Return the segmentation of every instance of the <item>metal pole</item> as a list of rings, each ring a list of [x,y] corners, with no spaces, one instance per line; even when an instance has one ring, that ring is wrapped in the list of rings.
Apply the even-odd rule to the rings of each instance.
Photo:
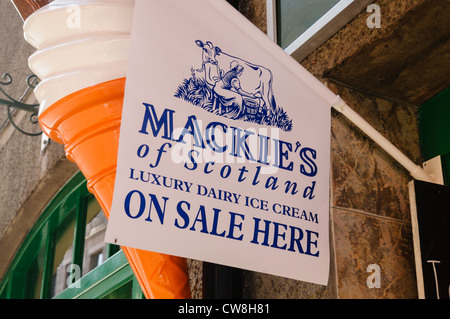
[[[340,98],[337,102],[333,104],[333,108],[334,108],[348,119],[359,128],[391,156],[409,172],[414,179],[420,180],[433,183],[436,183],[433,177],[428,174],[418,165],[413,162],[397,148],[376,130],[358,114],[352,109]]]

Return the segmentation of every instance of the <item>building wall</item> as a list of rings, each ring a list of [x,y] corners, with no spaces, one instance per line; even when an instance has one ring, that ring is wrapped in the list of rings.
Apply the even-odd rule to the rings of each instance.
[[[243,297],[250,298],[417,298],[408,191],[409,174],[343,116],[332,110],[331,143],[331,178],[330,239],[331,248],[330,281],[326,287],[249,271],[243,271],[244,288]],[[0,180],[0,270],[1,278],[22,239],[48,201],[76,170],[75,166],[66,159],[62,147],[52,142],[42,154],[40,150],[40,138],[25,136],[6,125],[0,132]],[[300,63],[338,94],[355,110],[415,162],[419,164],[421,160],[417,132],[417,109],[409,105],[391,101],[387,98],[374,97],[367,92],[329,82],[325,75],[368,45],[393,33],[391,27],[420,1],[395,1],[382,0],[375,2],[383,8],[382,28],[370,30],[365,23],[369,13],[362,12],[354,19],[308,57]],[[29,73],[26,60],[34,50],[23,41],[21,29],[22,22],[9,1],[1,1],[0,6],[1,17],[7,27],[0,35],[0,72],[10,72],[18,85],[11,86],[11,96],[20,96],[26,88],[20,83]],[[241,0],[239,10],[262,30],[266,30],[265,0]],[[189,272],[193,298],[202,298],[202,262],[189,259]],[[379,265],[381,288],[369,288],[366,281],[372,272],[367,272],[368,265]],[[5,114],[0,108],[0,123],[4,122]]]
[[[52,197],[77,169],[74,165],[65,158],[63,147],[53,142],[49,144],[45,151],[41,153],[41,137],[30,137],[19,132],[9,123],[4,106],[0,105],[0,250],[0,279],[2,277],[24,237],[36,220],[42,210]],[[0,18],[2,22],[2,31],[0,35],[0,74],[9,73],[13,79],[12,85],[2,87],[12,98],[19,99],[27,89],[26,78],[32,73],[28,67],[28,58],[35,50],[24,40],[22,28],[23,22],[10,1],[0,1]],[[30,113],[19,112],[14,115],[19,128],[32,132],[40,131],[35,124],[31,124],[28,120]],[[36,103],[33,94],[29,94],[23,102],[29,103]],[[0,99],[5,99],[3,95]]]
[[[415,271],[408,191],[409,173],[343,116],[332,109],[331,144],[331,202],[330,215],[331,249],[331,270],[329,284],[325,287],[257,273],[245,273],[246,297],[266,298],[417,298]],[[369,29],[366,23],[369,14],[365,10],[300,63],[309,71],[321,80],[335,93],[339,95],[359,114],[412,160],[417,163],[421,163],[417,125],[417,108],[373,96],[365,92],[330,83],[324,76],[332,70],[367,46],[395,33],[394,27],[398,21],[422,1],[403,2],[399,1],[375,1],[382,9],[382,24],[380,29]],[[247,0],[241,2],[241,11],[262,30],[266,31],[265,12],[265,0]],[[367,279],[373,273],[369,265],[378,265],[380,269],[380,288],[368,288]]]

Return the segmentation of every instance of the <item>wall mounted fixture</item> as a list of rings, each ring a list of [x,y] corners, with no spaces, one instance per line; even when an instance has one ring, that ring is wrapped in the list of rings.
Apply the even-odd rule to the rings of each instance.
[[[0,105],[6,106],[7,111],[7,115],[10,122],[17,130],[26,135],[31,136],[38,136],[42,134],[41,130],[35,133],[33,132],[28,132],[18,127],[18,125],[14,122],[13,115],[14,110],[20,110],[25,111],[31,113],[29,119],[32,124],[38,124],[38,120],[39,104],[27,104],[22,102],[28,94],[30,90],[34,89],[38,85],[38,80],[37,76],[33,74],[27,77],[26,81],[27,87],[25,91],[21,97],[17,100],[13,98],[8,94],[5,91],[2,86],[7,86],[12,84],[13,80],[10,74],[4,73],[0,82],[0,91],[5,98],[0,98]]]

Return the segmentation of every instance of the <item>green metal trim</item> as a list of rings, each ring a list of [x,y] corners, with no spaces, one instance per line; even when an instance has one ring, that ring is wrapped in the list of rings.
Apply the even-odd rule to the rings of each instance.
[[[0,296],[7,298],[14,295],[22,295],[27,296],[27,292],[17,293],[17,292],[5,294],[4,291],[9,291],[8,282],[11,286],[10,278],[15,278],[17,274],[26,274],[41,250],[46,244],[48,237],[67,216],[71,210],[67,208],[72,206],[73,202],[78,200],[79,197],[91,196],[86,187],[86,180],[82,174],[78,173],[72,178],[50,202],[29,232],[25,238],[23,243],[18,251],[4,277],[0,283]],[[26,285],[19,287],[14,285],[14,290],[19,289],[27,289]]]
[[[76,215],[73,245],[73,250],[72,263],[77,265],[80,267],[80,271],[82,274],[83,264],[84,249],[85,239],[86,223],[87,215],[87,211],[88,201],[84,197],[80,199]]]
[[[107,245],[107,249],[106,254],[107,252],[107,258],[109,258],[115,254],[119,251],[120,251],[120,246],[113,244],[109,244]]]
[[[450,185],[450,153],[443,155],[441,157],[442,168],[444,181],[444,185]]]
[[[120,287],[132,281],[133,281],[134,275],[122,250],[120,251],[107,260],[102,264],[78,280],[58,295],[53,298],[56,299],[100,299],[105,297]]]
[[[48,205],[28,234],[0,284],[0,299],[14,299],[32,298],[38,293],[40,298],[46,299],[51,297],[52,280],[55,260],[55,250],[58,230],[75,219],[73,257],[72,262],[82,266],[85,232],[89,201],[94,200],[93,195],[88,192],[84,176],[79,172],[67,183]],[[142,291],[123,252],[119,251],[120,247],[115,245],[108,245],[108,259],[102,264],[74,283],[68,288],[58,295],[55,299],[77,298],[86,299],[107,298],[113,296],[122,288],[130,289],[127,295],[134,299],[140,299],[144,298]],[[42,251],[43,258],[39,257],[39,264],[43,264],[42,279],[39,272],[33,272],[37,265],[37,257]]]
[[[23,289],[13,289],[13,287],[25,287],[26,283],[25,281],[26,279],[26,274],[24,273],[20,273],[16,272],[12,274],[12,276],[8,279],[10,280],[10,284],[7,291],[5,293],[5,298],[7,295],[7,299],[21,299],[25,298],[25,294],[24,296],[25,290]]]
[[[42,279],[41,283],[41,287],[40,298],[42,299],[46,299],[50,298],[51,294],[52,282],[51,284],[52,278],[54,259],[54,254],[55,242],[53,232],[49,233],[46,241],[45,250],[45,259]]]
[[[143,292],[138,281],[137,280],[136,276],[133,275],[133,279],[132,294],[132,299],[145,299],[144,293]]]

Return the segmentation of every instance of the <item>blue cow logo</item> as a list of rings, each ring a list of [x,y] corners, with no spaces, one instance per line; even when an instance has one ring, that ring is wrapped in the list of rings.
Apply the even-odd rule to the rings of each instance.
[[[257,65],[225,53],[218,47],[209,42],[204,43],[199,40],[194,41],[202,50],[202,66],[198,69],[191,67],[191,77],[184,80],[175,93],[175,97],[185,100],[210,112],[227,118],[252,122],[259,124],[277,127],[287,132],[291,131],[293,126],[292,121],[284,110],[276,104],[272,86],[273,76],[270,70],[262,66]]]

